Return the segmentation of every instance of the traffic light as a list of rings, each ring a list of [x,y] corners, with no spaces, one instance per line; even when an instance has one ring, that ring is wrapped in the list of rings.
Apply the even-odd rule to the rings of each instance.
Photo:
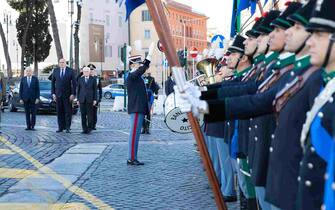
[[[187,49],[186,51],[182,50],[179,50],[177,53],[179,60],[180,65],[183,67],[185,67],[187,62]]]

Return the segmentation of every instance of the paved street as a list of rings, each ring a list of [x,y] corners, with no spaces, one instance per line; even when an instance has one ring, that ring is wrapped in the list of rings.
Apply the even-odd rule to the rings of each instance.
[[[151,135],[142,135],[139,148],[139,160],[146,162],[144,166],[134,167],[126,165],[127,149],[127,140],[129,133],[129,118],[126,113],[116,112],[111,112],[111,102],[103,102],[98,122],[98,130],[89,135],[81,134],[80,118],[79,114],[73,117],[71,134],[57,133],[56,115],[38,115],[36,131],[25,131],[24,112],[10,113],[6,111],[2,118],[2,135],[0,147],[0,209],[17,209],[23,206],[30,210],[34,204],[37,209],[44,209],[58,207],[67,202],[69,209],[178,209],[216,209],[214,199],[193,140],[192,135],[183,135],[170,132],[164,124],[162,116],[155,116]],[[229,209],[237,209],[237,203],[229,204]]]

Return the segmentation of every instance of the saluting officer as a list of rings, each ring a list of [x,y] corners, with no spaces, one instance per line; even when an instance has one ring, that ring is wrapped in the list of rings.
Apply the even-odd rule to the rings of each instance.
[[[127,78],[128,102],[128,114],[130,114],[130,121],[131,125],[129,138],[128,145],[128,156],[127,165],[144,165],[143,162],[138,161],[137,156],[138,146],[141,128],[145,114],[148,113],[149,109],[147,101],[147,97],[145,84],[143,79],[143,75],[149,67],[152,55],[154,50],[155,45],[153,42],[150,46],[148,54],[145,60],[141,63],[141,56],[133,56],[129,58],[130,71]]]

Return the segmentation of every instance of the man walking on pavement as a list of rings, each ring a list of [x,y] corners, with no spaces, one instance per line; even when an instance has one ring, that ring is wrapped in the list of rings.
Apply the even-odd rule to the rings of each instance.
[[[96,130],[97,117],[99,105],[101,101],[102,97],[102,88],[101,79],[97,74],[95,65],[91,64],[90,63],[87,67],[91,68],[90,69],[90,76],[94,78],[96,80],[97,90],[97,102],[95,106],[94,104],[93,111],[93,125],[92,129],[95,130]]]
[[[78,79],[78,85],[77,92],[78,100],[78,104],[80,107],[82,126],[83,130],[82,134],[86,134],[90,133],[93,127],[93,107],[96,105],[97,101],[97,88],[96,81],[94,77],[90,76],[90,68],[88,67],[84,67],[83,70],[83,76]]]
[[[151,43],[148,54],[145,60],[141,63],[141,56],[133,56],[129,58],[129,65],[131,69],[127,78],[128,100],[128,114],[130,114],[131,126],[129,138],[128,152],[128,156],[127,165],[144,165],[144,163],[138,161],[137,158],[138,145],[139,141],[141,127],[143,122],[144,116],[149,111],[148,108],[146,88],[143,78],[143,75],[149,67],[152,55],[155,47],[155,43]]]
[[[52,91],[53,100],[56,101],[56,105],[58,124],[58,130],[55,132],[61,132],[66,129],[66,133],[70,133],[70,129],[72,113],[72,102],[75,98],[76,86],[76,77],[74,71],[70,68],[66,66],[66,62],[63,58],[59,60],[59,68],[54,69],[52,77],[52,88],[51,93]]]
[[[24,106],[26,117],[26,122],[27,128],[24,130],[35,130],[34,128],[36,121],[37,104],[39,103],[40,93],[39,82],[38,78],[32,75],[32,70],[29,66],[25,70],[25,72],[26,76],[22,77],[20,84],[19,94],[20,98],[20,103],[25,105]]]

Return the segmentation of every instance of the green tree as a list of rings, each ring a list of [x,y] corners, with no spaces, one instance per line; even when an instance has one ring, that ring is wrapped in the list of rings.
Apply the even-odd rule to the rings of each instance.
[[[23,58],[27,61],[28,64],[34,63],[34,73],[37,77],[38,73],[38,62],[44,61],[49,55],[50,50],[51,46],[52,38],[49,32],[49,26],[48,9],[46,0],[17,0],[15,1],[10,1],[10,5],[15,9],[19,11],[20,13],[18,20],[16,25],[18,34],[17,35],[19,44],[21,45]],[[21,70],[21,76],[23,75],[22,68]]]

